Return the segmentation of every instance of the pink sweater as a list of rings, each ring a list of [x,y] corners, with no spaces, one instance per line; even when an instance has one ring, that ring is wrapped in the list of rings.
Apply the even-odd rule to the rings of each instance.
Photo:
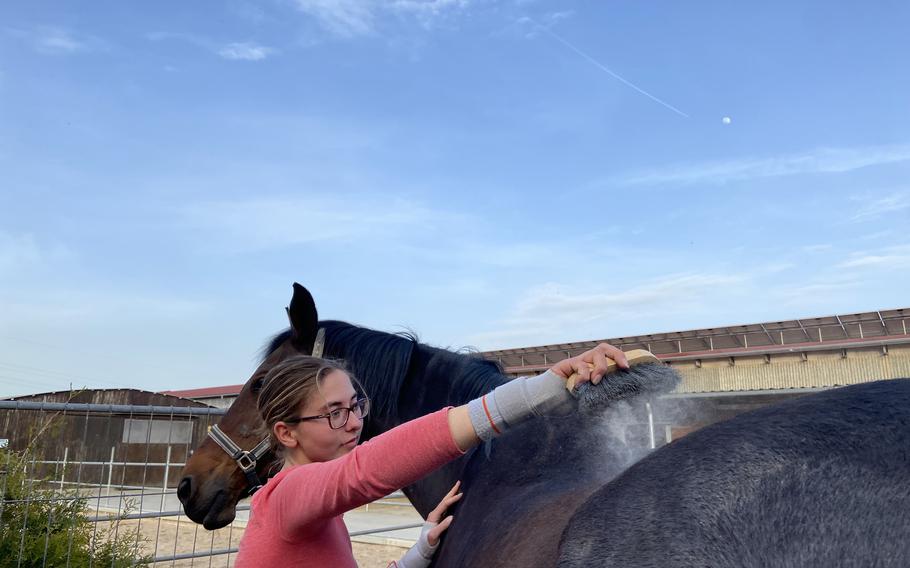
[[[399,426],[358,446],[346,455],[332,461],[308,464],[281,471],[254,495],[251,506],[251,517],[241,541],[235,564],[236,568],[295,566],[342,568],[356,568],[349,536],[341,515],[420,479],[451,460],[462,455],[449,430],[446,408]]]

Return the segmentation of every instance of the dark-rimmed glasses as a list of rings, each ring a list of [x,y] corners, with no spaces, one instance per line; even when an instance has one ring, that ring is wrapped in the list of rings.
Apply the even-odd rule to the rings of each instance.
[[[305,421],[323,419],[327,420],[331,429],[340,429],[345,426],[352,412],[359,418],[362,419],[368,415],[370,408],[370,399],[363,397],[356,400],[352,407],[339,407],[326,414],[294,418],[283,421],[287,424]]]

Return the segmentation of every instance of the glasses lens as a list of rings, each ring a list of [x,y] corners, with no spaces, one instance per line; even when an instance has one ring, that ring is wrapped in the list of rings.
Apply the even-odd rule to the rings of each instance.
[[[347,422],[349,416],[350,410],[346,408],[341,408],[335,410],[330,413],[330,424],[331,428],[335,429],[339,429],[345,426]]]
[[[369,414],[370,406],[370,400],[367,398],[361,398],[356,401],[355,406],[355,413],[356,411],[359,418],[364,418]]]

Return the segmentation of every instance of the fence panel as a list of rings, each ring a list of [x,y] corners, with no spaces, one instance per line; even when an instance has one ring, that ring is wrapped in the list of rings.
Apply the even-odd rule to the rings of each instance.
[[[183,464],[227,409],[51,402],[0,401],[0,520],[0,549],[14,553],[19,566],[129,566],[139,557],[153,565],[190,566],[230,566],[249,514],[249,504],[244,502],[238,506],[236,522],[218,531],[207,531],[185,517],[175,491]],[[351,535],[385,533],[405,544],[417,536],[420,520],[412,510],[410,515],[386,516],[385,526],[369,526]],[[399,499],[391,499],[389,509],[404,508]]]

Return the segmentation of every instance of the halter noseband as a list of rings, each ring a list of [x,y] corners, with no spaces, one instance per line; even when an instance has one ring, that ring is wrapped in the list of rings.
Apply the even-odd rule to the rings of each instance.
[[[257,491],[263,484],[256,471],[257,463],[271,448],[270,438],[266,438],[249,451],[243,450],[232,441],[216,424],[209,429],[208,434],[237,464],[247,480],[247,496],[251,495]]]
[[[271,443],[268,437],[259,442],[251,451],[243,450],[215,424],[208,431],[207,435],[235,461],[247,480],[246,496],[251,496],[264,484],[256,472],[257,463],[271,449]],[[324,349],[325,337],[325,328],[319,328],[312,352],[312,357],[321,357]]]

